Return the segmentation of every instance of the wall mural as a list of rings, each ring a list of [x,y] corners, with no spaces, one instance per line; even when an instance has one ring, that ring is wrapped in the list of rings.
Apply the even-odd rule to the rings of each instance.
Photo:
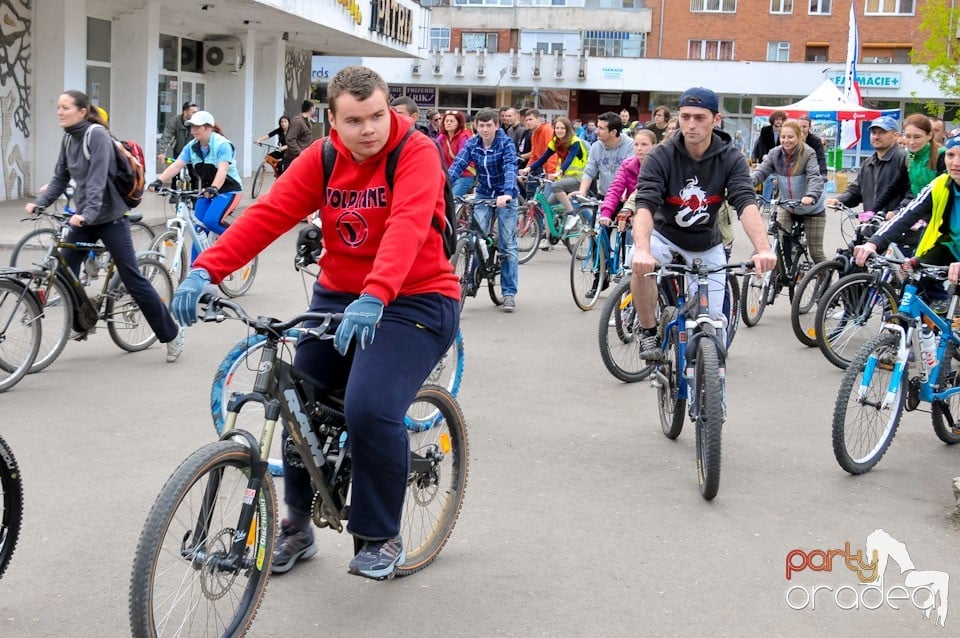
[[[32,13],[31,0],[0,0],[0,201],[22,197],[33,190],[29,183],[32,158],[28,152],[27,140],[30,136],[30,95],[28,62],[30,54],[30,29]]]
[[[290,116],[299,115],[301,104],[304,100],[309,98],[312,66],[312,51],[288,46],[286,50],[284,108],[284,113]]]

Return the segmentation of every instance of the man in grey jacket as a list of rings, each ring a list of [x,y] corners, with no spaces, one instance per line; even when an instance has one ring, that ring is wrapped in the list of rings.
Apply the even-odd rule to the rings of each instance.
[[[587,164],[585,165],[578,191],[579,196],[586,195],[594,179],[597,179],[597,191],[600,198],[604,196],[621,165],[625,160],[634,155],[632,139],[621,135],[623,125],[618,114],[611,112],[606,112],[599,116],[597,122],[597,141],[590,146]]]

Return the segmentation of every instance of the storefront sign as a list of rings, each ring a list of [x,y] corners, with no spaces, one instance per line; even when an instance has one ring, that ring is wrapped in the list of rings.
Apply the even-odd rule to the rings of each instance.
[[[370,30],[407,45],[412,42],[413,14],[411,10],[403,6],[396,0],[371,0],[371,15]]]
[[[362,58],[356,57],[328,56],[313,56],[311,64],[311,82],[325,84],[338,72],[345,67],[353,65],[358,65],[362,64]]]
[[[412,98],[419,107],[433,107],[436,103],[436,87],[410,86],[406,87],[390,86],[390,100],[398,97],[405,96]]]
[[[898,89],[901,84],[901,72],[858,72],[856,77],[861,88]],[[829,79],[839,87],[843,87],[845,83],[845,73],[842,71],[836,71],[829,74]]]
[[[612,79],[618,79],[622,77],[624,71],[622,67],[612,67],[604,66],[602,68],[602,72],[605,78]]]

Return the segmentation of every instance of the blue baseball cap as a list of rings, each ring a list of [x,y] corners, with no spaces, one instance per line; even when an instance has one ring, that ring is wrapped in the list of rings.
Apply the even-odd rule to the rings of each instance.
[[[694,107],[705,108],[716,114],[719,110],[719,102],[716,93],[709,89],[701,87],[695,87],[686,90],[681,96],[678,107],[690,106]]]
[[[945,149],[950,149],[960,147],[960,128],[957,128],[950,131],[943,145]]]
[[[881,116],[871,122],[869,128],[879,128],[886,131],[899,131],[899,126],[897,120],[890,116]]]

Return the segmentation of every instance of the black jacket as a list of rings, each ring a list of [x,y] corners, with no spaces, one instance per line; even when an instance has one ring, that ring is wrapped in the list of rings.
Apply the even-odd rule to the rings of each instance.
[[[717,224],[717,215],[725,197],[740,215],[749,204],[755,204],[755,195],[746,158],[730,143],[731,137],[723,131],[714,130],[710,146],[699,161],[693,159],[685,149],[683,133],[679,133],[652,148],[644,159],[639,177],[636,198],[637,208],[646,208],[653,213],[654,229],[679,247],[691,251],[705,251],[721,243],[721,237]]]
[[[768,125],[761,128],[758,138],[753,148],[750,158],[756,162],[762,161],[765,155],[767,155],[771,149],[778,145],[774,135],[773,126]]]
[[[827,169],[826,158],[823,144],[819,137],[811,132],[806,136],[805,143],[813,149],[816,155],[821,175],[825,177],[827,176]]]
[[[913,198],[906,165],[906,153],[900,147],[893,147],[881,158],[875,153],[864,161],[855,180],[849,184],[846,191],[837,198],[840,202],[851,208],[862,203],[864,211],[890,211],[900,208]]]

